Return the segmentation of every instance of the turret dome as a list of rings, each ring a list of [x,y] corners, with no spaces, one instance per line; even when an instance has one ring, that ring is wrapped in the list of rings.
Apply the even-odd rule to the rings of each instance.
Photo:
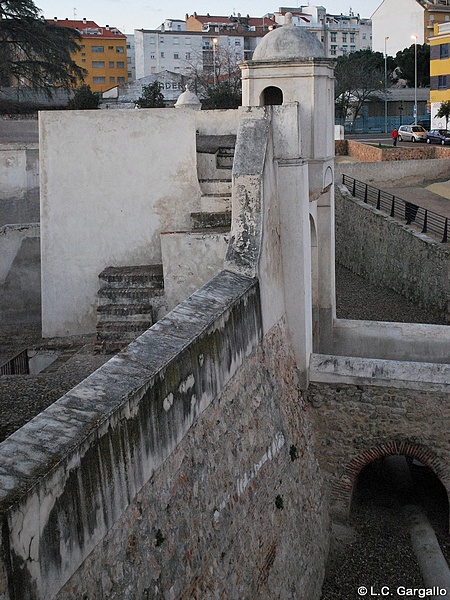
[[[291,13],[286,13],[286,21],[285,25],[270,32],[260,41],[253,54],[253,61],[291,61],[299,60],[311,57],[325,57],[323,45],[319,41],[315,35],[304,28],[293,25]]]

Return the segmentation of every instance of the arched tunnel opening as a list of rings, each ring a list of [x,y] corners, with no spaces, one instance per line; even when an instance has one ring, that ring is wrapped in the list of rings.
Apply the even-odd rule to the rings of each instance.
[[[361,471],[354,487],[348,524],[333,524],[331,546],[322,593],[322,600],[345,600],[367,596],[387,596],[395,598],[409,595],[406,591],[416,589],[429,589],[431,579],[439,587],[439,582],[448,585],[450,557],[449,504],[446,489],[432,470],[413,458],[396,455],[373,461]],[[429,535],[434,536],[437,548],[430,549]],[[414,520],[421,519],[421,527],[415,527]],[[420,544],[425,548],[425,558],[421,555]],[[423,566],[427,559],[432,567]],[[359,588],[367,592],[358,595]],[[450,597],[449,588],[444,597]],[[424,526],[429,528],[424,534]],[[430,597],[441,597],[436,594]]]

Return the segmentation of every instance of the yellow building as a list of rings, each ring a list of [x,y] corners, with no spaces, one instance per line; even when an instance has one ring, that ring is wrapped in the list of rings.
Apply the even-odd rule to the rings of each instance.
[[[90,86],[91,90],[95,92],[103,92],[128,81],[127,70],[127,59],[126,36],[117,29],[108,25],[100,28],[94,21],[80,20],[59,20],[55,18],[52,22],[61,26],[77,30],[82,35],[81,48],[73,57],[77,65],[87,70],[84,83]]]
[[[450,101],[450,22],[448,22],[434,25],[434,36],[430,38],[430,96],[432,127],[440,128],[445,126],[444,122],[441,123],[442,119],[436,119],[435,116],[439,109],[441,102]]]

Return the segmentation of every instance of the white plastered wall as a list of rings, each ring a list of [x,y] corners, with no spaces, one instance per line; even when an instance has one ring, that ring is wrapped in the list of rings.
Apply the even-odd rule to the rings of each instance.
[[[98,288],[98,275],[105,267],[150,264],[161,262],[160,231],[187,230],[189,223],[189,213],[199,209],[200,192],[196,169],[196,124],[194,112],[165,109],[146,109],[139,111],[85,111],[45,112],[40,114],[41,224],[42,278],[42,319],[44,337],[93,332],[95,328],[96,295]]]
[[[411,35],[418,35],[417,44],[424,44],[424,8],[415,0],[384,0],[372,15],[372,51],[385,53],[385,37],[389,38],[386,42],[386,53],[390,56],[395,56],[397,52],[409,47],[414,43]]]

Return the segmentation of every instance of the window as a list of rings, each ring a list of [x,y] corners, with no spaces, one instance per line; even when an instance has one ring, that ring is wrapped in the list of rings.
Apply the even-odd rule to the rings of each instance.
[[[332,45],[331,48],[331,55],[334,56],[336,55],[336,48],[338,48],[334,45]]]
[[[179,43],[179,39],[178,37],[174,37],[173,39],[173,43],[174,45],[178,45]]]
[[[350,53],[351,53],[355,52],[356,48],[355,49],[355,45],[351,45],[350,48]]]
[[[151,54],[150,52],[150,58],[151,60],[155,60],[156,59],[156,55],[153,51]]]
[[[93,61],[92,64],[92,68],[101,68],[101,69],[105,68],[105,62],[103,61]]]
[[[346,55],[347,53],[347,47],[345,44],[343,47],[342,45],[342,49],[343,55]]]
[[[337,40],[337,33],[335,32],[331,32],[331,42],[336,42]]]
[[[132,60],[131,62],[131,57],[127,57],[127,64],[131,64]]]
[[[115,83],[115,77],[109,77],[109,83]]]
[[[85,49],[85,45],[81,45],[80,48],[82,50],[84,50]]]
[[[125,68],[125,63],[122,61],[118,61],[116,65],[118,69],[122,69]]]
[[[117,80],[119,84],[121,83],[125,83],[125,77],[118,77]]]
[[[126,48],[129,49],[131,49],[131,45],[130,44],[126,44]]]
[[[449,57],[449,44],[447,43],[445,44],[441,44],[439,45],[440,51],[440,59],[448,59]]]
[[[179,53],[174,53],[174,58],[175,60],[179,59]]]
[[[241,40],[235,40],[235,46],[241,46]]]
[[[436,17],[432,14],[431,15],[430,13],[429,18],[432,22],[435,18]]]
[[[191,54],[190,52],[186,52],[185,57],[186,60],[190,60],[191,58]]]
[[[108,46],[108,50],[113,50],[114,48],[114,46]]]
[[[98,83],[96,84],[105,83],[105,77],[93,77],[93,83]]]
[[[161,52],[161,58],[165,58],[164,52]]]
[[[124,47],[122,46],[117,46],[116,49],[116,53],[122,53],[123,55],[124,51]]]
[[[345,43],[347,42],[347,33],[343,33],[342,36],[342,42]]]
[[[128,72],[127,75],[130,80],[132,77],[132,73],[130,72]]]
[[[86,63],[86,59],[83,58],[81,62],[84,63]]]
[[[86,56],[86,54],[84,51],[81,55],[82,57]]]
[[[355,34],[350,34],[350,43],[355,43]]]
[[[92,50],[93,53],[103,53],[104,51],[104,46],[92,46],[91,50]]]
[[[164,39],[165,38],[161,37],[159,39],[160,44],[164,43]]]
[[[154,44],[153,45],[156,43],[155,38],[155,36],[151,36],[150,39],[150,44]]]
[[[445,75],[439,75],[438,78],[438,89],[447,89],[447,76]]]
[[[185,45],[191,45],[191,38],[187,37],[189,38],[185,38]]]
[[[362,39],[365,40],[366,38],[366,34],[364,34],[366,33],[362,34]]]
[[[109,61],[109,68],[114,68],[114,61]]]

